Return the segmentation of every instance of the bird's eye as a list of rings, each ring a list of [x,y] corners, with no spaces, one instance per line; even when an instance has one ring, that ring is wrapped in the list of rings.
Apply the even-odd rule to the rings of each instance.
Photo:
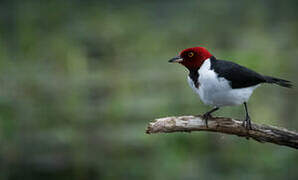
[[[190,58],[194,56],[194,53],[193,52],[189,52],[188,54],[188,58],[189,56]]]

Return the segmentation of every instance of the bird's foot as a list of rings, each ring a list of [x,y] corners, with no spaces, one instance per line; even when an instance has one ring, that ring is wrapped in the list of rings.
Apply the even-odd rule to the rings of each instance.
[[[252,130],[251,121],[249,115],[247,115],[245,120],[243,121],[242,125],[247,131],[247,135],[246,139],[250,140],[249,139],[249,130]]]
[[[251,122],[250,117],[251,116],[247,115],[245,120],[243,121],[242,126],[248,130],[252,130]]]
[[[211,114],[207,112],[207,114],[206,112],[203,116],[204,121],[205,119],[205,124],[208,129],[208,119],[213,117],[211,115]]]

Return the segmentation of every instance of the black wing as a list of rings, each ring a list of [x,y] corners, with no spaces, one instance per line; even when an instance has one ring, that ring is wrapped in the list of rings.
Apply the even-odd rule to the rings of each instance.
[[[244,67],[232,62],[223,60],[218,60],[213,57],[212,59],[211,57],[211,69],[212,69],[217,73],[219,77],[223,77],[231,82],[230,83],[230,84],[233,89],[239,88],[243,88],[253,86],[262,83],[267,82],[266,78],[263,76],[245,67]]]

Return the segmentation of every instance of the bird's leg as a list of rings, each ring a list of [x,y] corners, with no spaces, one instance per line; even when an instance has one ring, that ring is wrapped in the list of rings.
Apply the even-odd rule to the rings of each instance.
[[[206,127],[208,128],[208,118],[211,118],[212,117],[211,114],[212,113],[220,109],[218,108],[220,107],[216,107],[212,109],[204,114],[203,117],[205,120]]]
[[[252,129],[251,124],[250,116],[249,116],[246,102],[244,102],[245,109],[246,113],[246,116],[245,120],[244,120],[242,125],[248,130],[251,130]]]

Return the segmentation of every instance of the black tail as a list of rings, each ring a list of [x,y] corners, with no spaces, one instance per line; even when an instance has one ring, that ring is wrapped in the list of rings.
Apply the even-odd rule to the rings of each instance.
[[[281,79],[268,76],[264,76],[265,79],[267,83],[273,83],[283,87],[290,88],[294,85],[291,84],[291,81]]]

